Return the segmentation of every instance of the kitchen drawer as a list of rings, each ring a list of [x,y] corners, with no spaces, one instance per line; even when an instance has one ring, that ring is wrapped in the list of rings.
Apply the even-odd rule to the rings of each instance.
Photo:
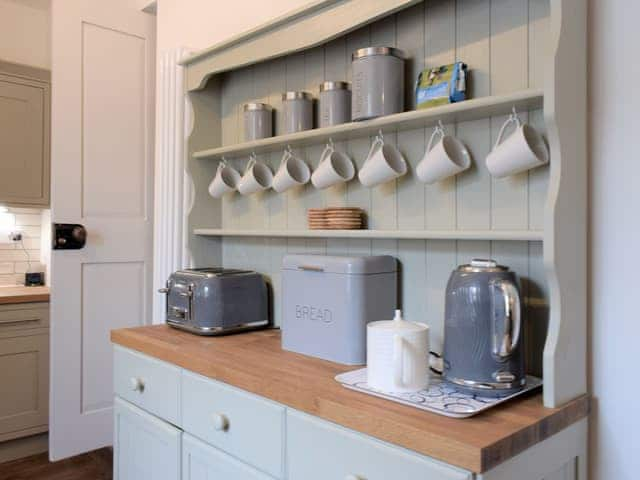
[[[289,480],[387,480],[391,479],[422,480],[469,480],[473,478],[471,473],[449,466],[437,461],[385,443],[364,435],[290,409],[287,413],[287,463]]]
[[[0,305],[0,333],[13,332],[20,330],[40,328],[49,328],[49,303],[32,303],[30,304],[14,304]]]
[[[273,476],[281,478],[283,474],[283,457],[285,409],[280,405],[227,385],[183,370],[182,383],[182,412],[183,430],[259,469]]]
[[[187,434],[183,434],[183,441],[182,466],[182,480],[211,480],[215,479],[232,480],[271,480],[272,478],[213,447],[210,446]]]
[[[175,425],[180,425],[180,369],[175,366],[127,349],[114,345],[114,390],[117,395]]]

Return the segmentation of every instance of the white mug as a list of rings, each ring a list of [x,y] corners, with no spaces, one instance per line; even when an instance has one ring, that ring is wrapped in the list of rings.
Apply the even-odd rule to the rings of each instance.
[[[486,162],[487,167],[492,176],[500,178],[519,173],[548,163],[549,157],[547,146],[541,134],[533,127],[527,124],[522,124],[515,112],[510,115],[501,128],[492,151],[487,157]],[[513,123],[517,128],[507,139],[503,141],[506,128]]]
[[[379,134],[373,143],[362,168],[359,172],[358,177],[361,183],[367,187],[372,187],[394,179],[404,175],[407,171],[406,161],[398,149],[391,145],[385,144],[381,133]]]
[[[281,193],[293,187],[306,184],[309,181],[311,174],[309,167],[303,160],[295,156],[288,147],[283,156],[277,172],[273,180],[272,188],[277,192]]]
[[[243,195],[249,195],[266,189],[270,187],[273,181],[273,175],[268,166],[262,163],[258,163],[254,155],[252,155],[248,163],[246,170],[239,183],[237,189]]]
[[[471,157],[467,149],[463,143],[454,136],[446,135],[441,123],[434,130],[430,138],[424,157],[418,165],[416,169],[416,174],[420,181],[431,184],[457,174],[469,168],[471,164]],[[435,146],[432,145],[437,136],[439,140]]]
[[[321,155],[319,164],[311,177],[311,181],[314,186],[319,189],[327,188],[336,184],[349,181],[355,176],[355,169],[350,159],[346,154],[336,151],[331,140]]]
[[[402,319],[400,309],[396,311],[394,320],[389,320],[372,322],[367,325],[367,383],[369,387],[385,392],[394,392],[401,393],[414,392],[426,389],[429,384],[429,329],[427,325],[419,323],[409,322]]]
[[[220,198],[225,194],[236,190],[241,178],[239,172],[227,164],[224,158],[223,158],[218,165],[215,176],[209,186],[208,191],[213,198]]]

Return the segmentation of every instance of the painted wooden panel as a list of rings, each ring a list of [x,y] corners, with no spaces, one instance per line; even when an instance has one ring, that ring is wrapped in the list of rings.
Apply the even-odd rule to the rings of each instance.
[[[180,480],[180,476],[182,431],[117,397],[114,403],[114,480]]]
[[[467,62],[471,71],[469,86],[472,98],[542,87],[542,68],[549,29],[549,1],[433,0],[422,2],[313,49],[223,74],[221,86],[222,146],[242,141],[241,102],[254,98],[274,106],[274,133],[282,135],[282,91],[293,89],[305,90],[317,95],[320,81],[351,79],[351,53],[358,48],[375,44],[396,46],[409,53],[405,98],[407,110],[414,107],[414,82],[419,71],[458,60]],[[280,195],[272,191],[246,199],[234,194],[222,200],[222,227],[235,229],[298,230],[306,228],[306,208],[320,206],[359,206],[367,212],[369,228],[392,230],[542,230],[549,169],[541,168],[504,180],[493,180],[484,163],[505,117],[493,117],[445,125],[445,130],[466,142],[474,161],[470,171],[430,186],[416,180],[415,169],[422,157],[432,128],[385,132],[385,141],[397,145],[409,163],[409,174],[397,181],[368,190],[356,180],[319,192],[310,185]],[[281,261],[286,253],[311,253],[341,255],[393,254],[401,261],[399,301],[408,318],[430,324],[434,350],[441,350],[444,313],[444,288],[452,269],[476,256],[492,256],[515,269],[522,279],[528,325],[528,358],[532,372],[541,373],[540,346],[545,338],[548,309],[541,241],[374,240],[363,238],[314,239],[304,238],[233,238],[223,239],[223,262],[225,266],[257,269],[266,275],[274,292],[273,309],[275,324],[280,325]],[[351,137],[335,144],[337,149],[349,154],[357,168],[362,168],[373,137]],[[318,143],[294,150],[314,169],[325,144]],[[521,118],[544,131],[542,110],[521,111]],[[283,152],[276,151],[260,157],[276,172]],[[241,173],[249,157],[228,159]]]

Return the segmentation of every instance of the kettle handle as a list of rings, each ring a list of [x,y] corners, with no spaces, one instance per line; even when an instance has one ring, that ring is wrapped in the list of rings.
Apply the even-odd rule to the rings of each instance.
[[[515,284],[511,281],[502,279],[493,283],[494,289],[494,311],[493,334],[493,345],[492,352],[495,357],[500,360],[505,360],[510,357],[519,342],[522,328],[521,321],[521,305],[519,292]],[[504,315],[501,319],[497,317],[495,311],[495,303],[499,299],[495,297],[499,297],[504,306]]]

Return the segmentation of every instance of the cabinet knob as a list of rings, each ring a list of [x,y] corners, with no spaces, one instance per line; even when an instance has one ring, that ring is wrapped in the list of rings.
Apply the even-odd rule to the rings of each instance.
[[[213,415],[213,425],[215,430],[218,431],[227,431],[229,428],[229,419],[223,414],[217,413]]]
[[[344,477],[344,480],[366,480],[365,478],[358,475],[353,474],[349,474]]]
[[[141,393],[143,392],[144,388],[144,384],[143,380],[137,377],[132,377],[130,380],[130,386],[133,391],[137,391]]]

